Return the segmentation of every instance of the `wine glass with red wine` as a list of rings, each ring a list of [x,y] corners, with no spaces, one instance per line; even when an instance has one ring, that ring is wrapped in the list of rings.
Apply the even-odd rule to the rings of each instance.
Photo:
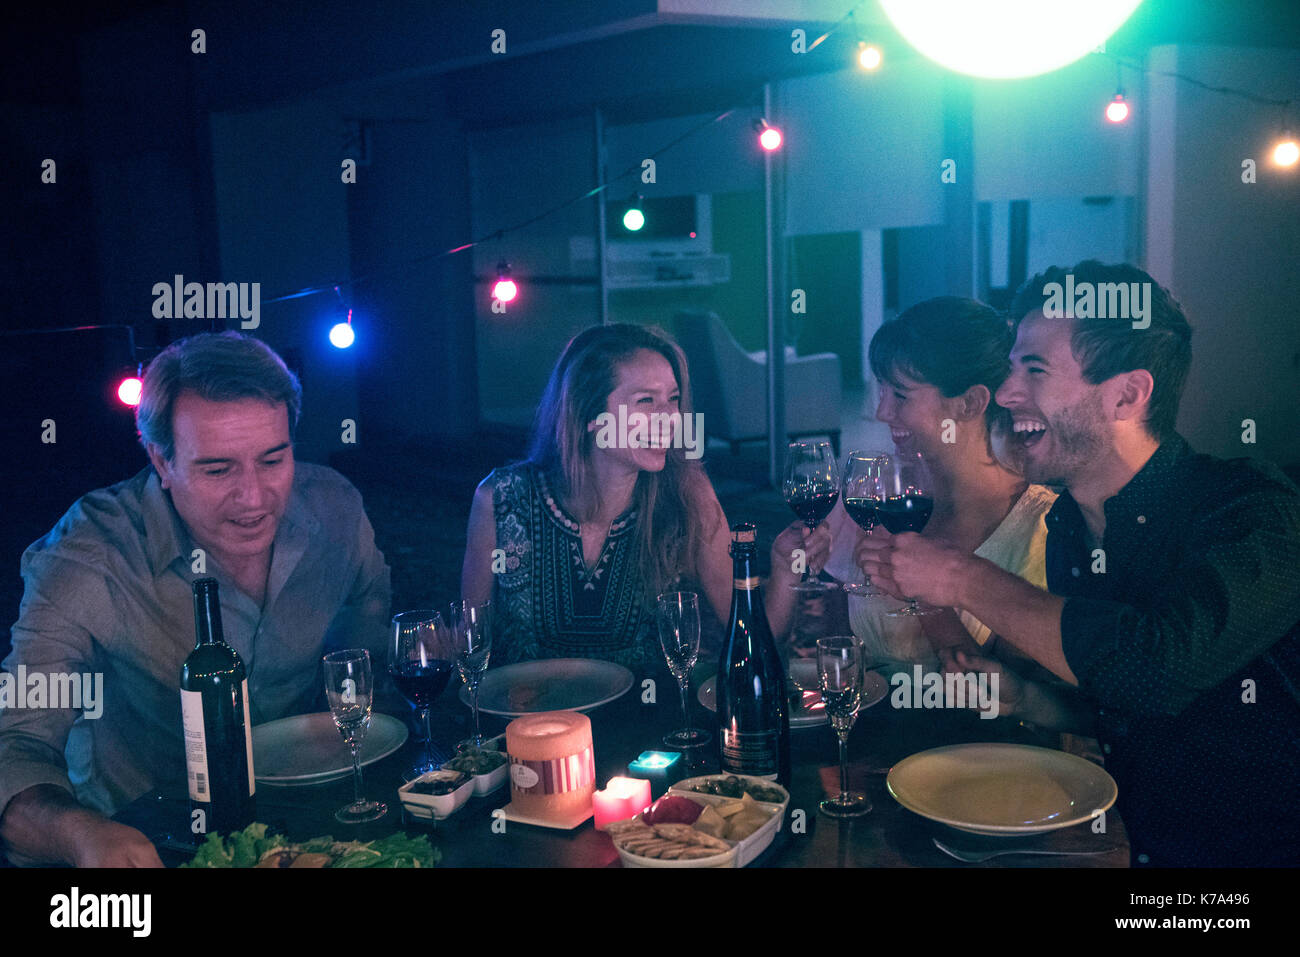
[[[784,472],[783,493],[785,501],[810,530],[815,529],[831,512],[839,496],[840,484],[836,460],[829,442],[791,442],[787,453]],[[829,586],[813,578],[805,564],[801,580],[791,586],[800,592],[815,593],[827,591]]]
[[[424,755],[408,773],[413,778],[440,766],[433,750],[430,723],[430,709],[433,702],[445,688],[456,668],[456,656],[451,637],[440,613],[426,609],[399,613],[392,618],[389,671],[397,689],[420,714],[425,736]]]
[[[844,472],[842,491],[842,502],[846,512],[863,531],[870,533],[877,521],[877,510],[886,497],[886,486],[885,473],[892,458],[887,453],[876,451],[852,451],[847,459]],[[865,584],[845,583],[842,587],[848,593],[863,596],[874,596],[881,593],[871,587],[869,576]]]
[[[927,524],[934,507],[932,476],[921,452],[906,452],[893,455],[885,472],[885,498],[877,508],[877,520],[893,535],[909,532],[920,533]],[[936,613],[940,609],[918,604],[915,599],[908,598],[906,607],[887,612],[887,617],[915,617]]]

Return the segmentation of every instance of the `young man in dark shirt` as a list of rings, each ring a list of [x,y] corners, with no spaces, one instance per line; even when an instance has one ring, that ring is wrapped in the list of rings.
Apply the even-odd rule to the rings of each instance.
[[[1047,518],[1047,593],[979,558],[911,534],[862,543],[857,554],[866,572],[896,594],[966,609],[1012,645],[1084,692],[1095,707],[1097,736],[1119,787],[1118,806],[1128,829],[1134,864],[1156,866],[1294,865],[1300,862],[1300,823],[1293,806],[1300,789],[1300,492],[1276,467],[1246,459],[1223,460],[1195,453],[1173,427],[1190,360],[1190,326],[1174,299],[1140,269],[1089,262],[1035,276],[1016,295],[1012,316],[1018,323],[1010,376],[995,397],[1015,421],[1011,445],[1030,480],[1065,487]],[[1093,295],[1088,318],[1061,317],[1061,291]],[[1124,284],[1130,309],[1095,318],[1104,300],[1122,305],[1116,284]]]

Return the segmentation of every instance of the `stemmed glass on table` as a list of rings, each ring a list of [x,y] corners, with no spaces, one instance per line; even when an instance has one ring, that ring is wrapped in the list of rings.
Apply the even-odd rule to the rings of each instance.
[[[863,531],[870,533],[877,520],[877,511],[886,494],[885,474],[890,467],[891,458],[887,453],[874,451],[852,451],[847,459],[844,471],[842,489],[842,501],[846,512]],[[862,596],[874,596],[881,593],[871,587],[869,576],[865,584],[845,583],[842,587],[846,592]]]
[[[829,441],[815,442],[792,442],[788,448],[784,470],[783,499],[810,530],[815,529],[832,511],[841,490],[836,460]],[[808,593],[826,592],[831,586],[814,579],[806,565],[801,580],[790,586],[801,592]]]
[[[920,533],[927,524],[934,507],[932,476],[921,452],[906,452],[892,456],[884,473],[885,485],[885,497],[877,509],[877,520],[893,535],[908,532]],[[916,599],[908,598],[908,606],[887,613],[888,617],[912,617],[932,614],[940,610],[929,606],[918,605]]]
[[[426,609],[398,613],[392,620],[389,671],[396,687],[420,715],[425,737],[423,756],[407,774],[412,778],[438,768],[441,764],[433,751],[430,722],[430,707],[446,686],[452,673],[454,649],[448,627],[436,611]]]
[[[354,775],[354,802],[336,811],[335,819],[347,824],[358,824],[376,820],[388,813],[385,803],[366,800],[362,793],[362,777],[359,756],[359,744],[369,726],[372,706],[373,680],[369,651],[363,649],[348,649],[323,656],[325,688],[333,720],[351,751]]]
[[[822,813],[834,818],[851,818],[869,813],[873,807],[866,794],[849,792],[847,749],[847,741],[860,707],[865,675],[864,649],[861,642],[853,636],[837,636],[819,639],[817,643],[818,670],[825,709],[839,742],[841,788],[838,798],[823,800],[819,806]]]
[[[691,592],[667,592],[657,598],[657,620],[660,643],[669,669],[678,682],[681,695],[684,727],[666,735],[663,740],[666,746],[687,749],[708,743],[713,738],[707,730],[690,727],[688,702],[690,674],[698,659],[701,629],[698,594]]]
[[[489,664],[492,641],[491,631],[492,609],[489,601],[477,605],[469,601],[455,601],[450,604],[448,623],[456,664],[462,679],[470,691],[473,720],[473,731],[471,737],[457,744],[458,751],[467,747],[482,748],[484,740],[480,731],[478,699],[479,684]]]

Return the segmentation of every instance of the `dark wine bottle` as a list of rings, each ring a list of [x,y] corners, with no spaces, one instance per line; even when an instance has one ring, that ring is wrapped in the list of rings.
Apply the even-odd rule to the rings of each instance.
[[[716,686],[721,771],[773,779],[787,788],[790,784],[789,709],[785,673],[766,618],[756,565],[757,553],[755,525],[742,522],[731,527],[731,554],[733,561],[733,593],[729,633],[721,655]]]
[[[184,738],[191,809],[191,830],[200,842],[209,831],[228,834],[250,825],[255,817],[255,787],[246,670],[240,655],[224,642],[217,580],[207,577],[193,582],[196,645],[182,666],[180,680]]]

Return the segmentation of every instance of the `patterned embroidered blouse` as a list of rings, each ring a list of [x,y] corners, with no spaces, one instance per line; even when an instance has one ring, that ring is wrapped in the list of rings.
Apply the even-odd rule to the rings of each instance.
[[[584,557],[579,523],[563,509],[540,470],[526,463],[496,469],[490,474],[496,530],[496,546],[505,552],[505,571],[494,575],[495,632],[493,664],[554,657],[582,657],[609,660],[639,672],[655,666],[659,659],[653,607],[645,598],[643,580],[637,566],[637,516],[634,506],[614,521],[595,565],[589,568]]]

